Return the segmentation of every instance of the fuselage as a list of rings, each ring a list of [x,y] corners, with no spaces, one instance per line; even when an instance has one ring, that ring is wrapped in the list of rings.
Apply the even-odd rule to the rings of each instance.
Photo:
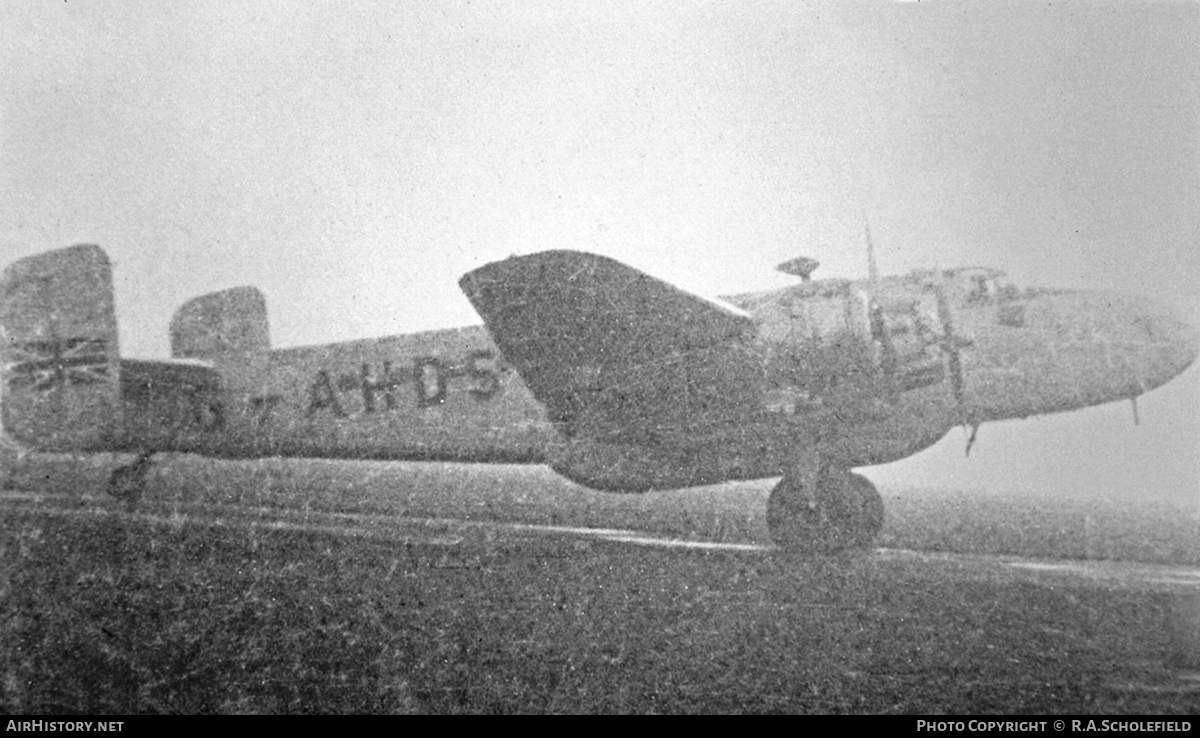
[[[1135,397],[1170,380],[1197,358],[1196,330],[1149,300],[1115,293],[1015,288],[996,270],[980,268],[921,272],[869,281],[821,280],[716,301],[700,298],[604,256],[570,251],[548,251],[486,264],[458,282],[488,326],[271,350],[265,300],[254,287],[233,288],[195,298],[181,306],[171,322],[172,361],[143,361],[120,357],[110,261],[99,246],[79,245],[15,261],[0,274],[0,414],[6,434],[28,448],[47,451],[193,452],[218,457],[280,456],[542,463],[587,486],[616,491],[642,491],[789,474],[817,458],[840,470],[902,459],[938,441],[951,427],[1063,411]],[[798,263],[806,279],[813,262]]]
[[[220,373],[225,414],[221,433],[211,435],[210,453],[241,456],[269,455],[393,459],[450,459],[467,461],[540,462],[556,433],[543,408],[512,369],[505,364],[482,325],[392,337],[277,350],[255,355],[227,355],[214,360],[213,367]]]
[[[1114,293],[1013,288],[995,270],[967,269],[884,278],[877,283],[825,280],[726,299],[751,314],[758,331],[745,345],[760,369],[746,375],[752,398],[738,422],[727,431],[701,433],[646,450],[645,471],[635,462],[623,476],[661,474],[659,467],[699,465],[677,478],[689,484],[779,475],[802,450],[814,449],[848,467],[884,463],[908,456],[938,441],[951,427],[1074,409],[1137,396],[1169,380],[1195,360],[1197,345],[1195,330],[1148,300]],[[204,366],[195,371],[194,390],[182,401],[176,391],[154,392],[180,384],[161,373],[194,371],[146,362],[123,362],[124,444],[129,450],[156,448],[234,457],[287,456],[543,463],[570,468],[562,459],[583,447],[589,458],[604,459],[584,438],[571,438],[503,358],[485,328],[480,326],[318,346],[226,354],[210,360],[217,382],[202,379]],[[677,486],[673,476],[627,486],[638,489]],[[614,490],[626,487],[620,475],[611,482],[588,482]]]
[[[952,427],[1066,411],[1135,397],[1168,381],[1195,361],[1198,343],[1195,329],[1150,300],[1122,293],[1015,287],[993,268],[968,268],[883,278],[878,284],[834,280],[806,283],[772,292],[736,297],[729,301],[754,313],[769,375],[768,390],[782,396],[784,407],[816,399],[806,416],[817,426],[812,433],[827,440],[828,452],[856,465],[884,463],[911,455],[941,438]],[[805,387],[816,388],[810,399]]]

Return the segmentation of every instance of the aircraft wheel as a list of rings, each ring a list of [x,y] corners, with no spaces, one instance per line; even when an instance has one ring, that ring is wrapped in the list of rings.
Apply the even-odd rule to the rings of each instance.
[[[870,546],[874,541],[882,527],[884,520],[884,504],[881,496],[874,484],[868,478],[856,473],[849,473],[849,479],[860,504],[856,546],[865,548]]]
[[[144,454],[131,464],[119,467],[113,471],[109,479],[108,490],[109,494],[119,499],[123,499],[132,504],[140,500],[145,484],[145,480],[150,468],[150,454]]]
[[[819,475],[815,484],[806,484],[797,476],[786,476],[772,491],[768,500],[767,521],[772,539],[779,547],[788,551],[813,554],[831,554],[850,548],[865,548],[871,544],[883,523],[883,502],[873,484],[863,476],[842,471],[833,471]]]
[[[0,489],[17,489],[17,470],[23,463],[25,454],[20,448],[9,444],[6,439],[0,437]]]

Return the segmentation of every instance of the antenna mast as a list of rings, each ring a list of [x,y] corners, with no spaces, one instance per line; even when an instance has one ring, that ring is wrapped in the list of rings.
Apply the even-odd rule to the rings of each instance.
[[[869,278],[873,293],[878,286],[879,276],[875,253],[870,231],[869,222],[865,209],[863,213],[867,251]]]

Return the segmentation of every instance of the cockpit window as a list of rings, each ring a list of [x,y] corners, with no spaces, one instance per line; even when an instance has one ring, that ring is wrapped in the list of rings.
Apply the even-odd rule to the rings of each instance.
[[[988,301],[994,289],[994,285],[991,284],[991,279],[986,276],[980,275],[973,275],[970,277],[971,287],[967,294],[968,301],[978,303]]]
[[[1008,280],[1004,273],[989,269],[972,269],[959,275],[965,283],[967,302],[981,304],[1010,301],[1020,296],[1020,290]]]

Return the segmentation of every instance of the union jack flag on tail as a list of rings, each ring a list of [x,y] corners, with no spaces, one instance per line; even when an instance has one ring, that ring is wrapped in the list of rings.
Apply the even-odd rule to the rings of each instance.
[[[29,389],[37,391],[47,391],[56,387],[93,384],[104,381],[108,373],[108,360],[105,340],[93,338],[60,339],[14,342],[10,349],[9,357],[16,360],[5,364],[4,371],[10,390]]]
[[[81,245],[24,258],[7,266],[0,275],[0,422],[6,435],[32,447],[47,450],[79,450],[109,446],[122,430],[120,364],[110,265],[106,255],[97,246]]]

